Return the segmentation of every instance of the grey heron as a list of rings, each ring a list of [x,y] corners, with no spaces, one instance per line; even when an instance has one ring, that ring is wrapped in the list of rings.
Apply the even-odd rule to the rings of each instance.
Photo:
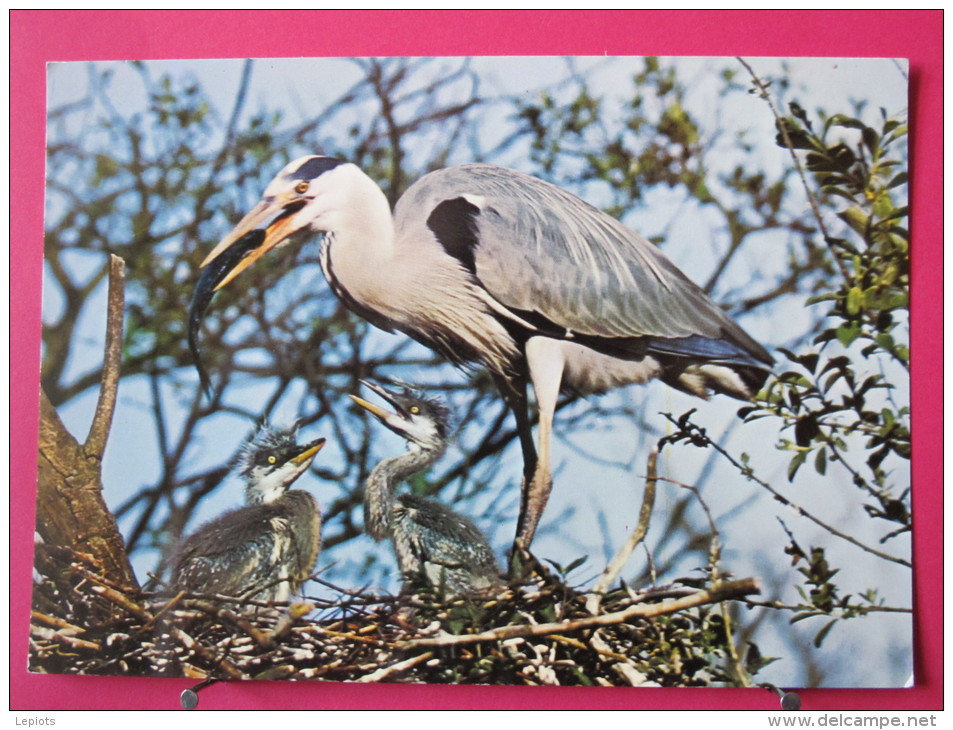
[[[306,491],[288,489],[308,468],[326,440],[322,437],[303,445],[297,444],[296,428],[263,428],[243,446],[235,468],[245,479],[246,506],[226,513],[201,527],[180,545],[174,557],[171,582],[174,589],[205,594],[218,594],[262,601],[287,601],[312,571],[320,549],[321,519],[315,498]]]
[[[267,186],[262,199],[204,259],[207,266],[256,229],[265,232],[260,244],[234,257],[235,263],[207,281],[217,290],[298,230],[323,234],[319,260],[332,289],[350,309],[385,331],[402,331],[459,365],[481,364],[488,368],[515,418],[523,456],[523,484],[515,548],[529,548],[551,490],[551,442],[558,395],[565,390],[584,395],[657,378],[680,390],[705,398],[715,392],[747,400],[764,384],[774,359],[651,243],[609,215],[556,186],[526,174],[488,164],[467,164],[434,171],[422,177],[403,194],[392,213],[382,189],[354,164],[333,157],[307,156],[289,163]],[[538,413],[538,452],[533,439],[527,384],[532,384]]]
[[[364,503],[365,530],[375,541],[391,538],[400,570],[406,581],[421,578],[438,590],[449,595],[467,594],[497,585],[499,581],[497,564],[493,553],[481,531],[468,519],[439,502],[409,493],[394,496],[398,482],[425,469],[443,454],[447,445],[449,412],[441,402],[428,398],[410,388],[388,389],[365,379],[363,384],[384,399],[394,410],[390,411],[354,395],[350,397],[388,428],[406,440],[407,448],[404,454],[385,459],[375,466],[365,482]]]

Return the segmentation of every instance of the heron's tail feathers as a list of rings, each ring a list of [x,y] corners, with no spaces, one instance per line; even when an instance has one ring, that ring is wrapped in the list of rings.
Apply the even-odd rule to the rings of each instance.
[[[663,379],[675,388],[706,399],[711,393],[719,393],[743,400],[750,400],[764,384],[770,371],[764,368],[732,364],[705,363],[689,365],[679,372]]]

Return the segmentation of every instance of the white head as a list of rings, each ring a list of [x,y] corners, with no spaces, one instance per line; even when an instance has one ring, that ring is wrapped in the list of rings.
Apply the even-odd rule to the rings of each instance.
[[[420,449],[433,452],[441,451],[447,443],[450,412],[440,401],[428,398],[406,385],[398,389],[387,389],[371,381],[361,380],[362,384],[381,396],[393,407],[395,411],[389,411],[354,395],[349,395],[356,403],[376,417],[382,424],[405,439],[409,449]]]
[[[288,490],[295,480],[309,468],[315,456],[325,443],[326,439],[320,438],[302,445],[297,444],[297,425],[285,429],[262,426],[256,435],[243,446],[236,464],[239,473],[246,478],[246,501],[250,504],[267,504],[279,498]]]
[[[269,251],[283,243],[295,232],[306,229],[316,232],[331,232],[347,225],[358,225],[370,215],[385,217],[390,222],[390,209],[380,188],[354,164],[333,157],[307,156],[293,161],[280,171],[265,189],[262,199],[215,248],[202,263],[203,268],[252,231],[262,230],[264,235],[259,245],[247,251],[235,262],[224,268],[216,277],[215,290],[220,289]]]

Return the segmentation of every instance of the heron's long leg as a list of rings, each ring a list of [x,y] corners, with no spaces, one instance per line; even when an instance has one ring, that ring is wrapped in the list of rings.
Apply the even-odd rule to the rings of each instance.
[[[521,542],[520,537],[526,531],[527,499],[530,485],[537,466],[538,459],[532,433],[532,425],[528,414],[527,383],[525,377],[507,378],[494,376],[499,389],[515,418],[523,456],[523,483],[521,493],[520,508],[517,526],[517,535],[515,547],[528,546],[529,542]]]
[[[551,449],[553,420],[565,364],[560,342],[536,336],[527,342],[526,355],[539,413],[539,457],[524,493],[523,512],[517,535],[517,547],[528,549],[548,501],[552,487],[551,462]]]

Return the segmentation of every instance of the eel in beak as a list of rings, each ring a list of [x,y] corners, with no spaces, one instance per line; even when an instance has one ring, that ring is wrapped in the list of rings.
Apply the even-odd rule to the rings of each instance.
[[[202,389],[208,398],[212,399],[212,387],[210,378],[202,363],[199,336],[203,319],[208,306],[218,287],[243,260],[253,252],[260,249],[265,239],[265,230],[253,229],[245,234],[226,249],[222,251],[204,267],[200,278],[193,293],[189,311],[188,342],[195,366],[198,372]]]

